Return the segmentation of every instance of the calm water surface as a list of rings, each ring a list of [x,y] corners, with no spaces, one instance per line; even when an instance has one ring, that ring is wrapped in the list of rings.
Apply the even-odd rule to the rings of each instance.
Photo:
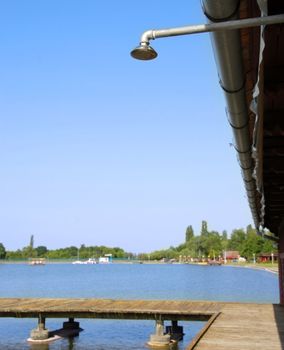
[[[214,266],[182,265],[120,264],[94,265],[51,264],[44,266],[33,266],[12,264],[10,265],[0,265],[0,297],[65,297],[100,298],[133,299],[165,299],[180,300],[185,299],[200,300],[232,301],[266,303],[278,303],[278,276],[265,271],[233,267]],[[84,331],[77,337],[72,340],[63,339],[50,344],[49,346],[31,347],[26,341],[31,329],[36,327],[36,319],[0,319],[0,349],[15,350],[89,350],[93,349],[104,350],[129,349],[138,350],[146,349],[145,344],[154,329],[154,321],[80,320],[80,324]],[[204,325],[200,322],[183,322],[186,335],[184,341],[180,344],[179,349],[184,349],[196,332]],[[47,319],[47,329],[60,329],[63,320]]]

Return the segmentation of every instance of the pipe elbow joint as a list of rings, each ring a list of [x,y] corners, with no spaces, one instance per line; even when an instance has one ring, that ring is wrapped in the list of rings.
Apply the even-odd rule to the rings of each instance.
[[[154,30],[148,30],[144,32],[141,37],[140,43],[142,44],[146,44],[148,45],[150,41],[150,40],[154,40],[155,38],[155,34]]]

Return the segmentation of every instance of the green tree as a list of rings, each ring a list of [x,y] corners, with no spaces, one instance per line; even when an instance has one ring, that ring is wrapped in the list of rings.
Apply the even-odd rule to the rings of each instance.
[[[233,250],[235,250],[241,252],[243,248],[243,245],[246,239],[246,234],[243,229],[234,229],[231,235],[231,239],[229,240],[228,249]]]
[[[5,259],[6,255],[6,250],[3,244],[1,242],[0,245],[0,259]]]
[[[228,240],[228,235],[226,230],[223,230],[222,233],[222,240]]]
[[[37,257],[45,257],[48,251],[46,246],[39,246],[35,248],[35,252]]]
[[[256,234],[256,230],[253,228],[251,224],[249,224],[246,228],[246,234],[248,238],[251,234],[252,235],[254,236]]]
[[[34,247],[34,235],[31,235],[30,240],[30,244],[29,245],[32,250]]]
[[[255,229],[254,231],[250,231],[243,243],[242,245],[242,249],[240,251],[241,256],[242,256],[248,259],[252,259],[254,255],[256,256],[260,253],[262,252],[262,248],[264,242],[262,237],[256,234]]]
[[[277,248],[275,242],[274,242],[271,240],[263,238],[264,242],[262,248],[262,253],[275,253],[277,252]]]
[[[194,236],[194,232],[192,227],[191,225],[186,228],[186,232],[185,237],[186,235],[186,240],[184,241],[189,242]]]
[[[222,249],[221,237],[217,231],[211,231],[213,232],[208,232],[207,235],[201,235],[200,238],[200,244],[199,249],[203,256],[213,258],[218,256],[221,255]]]
[[[21,259],[23,258],[23,254],[21,250],[19,249],[15,251],[7,251],[6,254],[6,259]]]
[[[169,259],[178,259],[178,258],[180,254],[177,250],[172,247],[168,248],[170,249],[166,249],[152,252],[151,255],[151,259],[156,260],[160,260],[164,258]]]
[[[186,248],[189,250],[190,254],[188,254],[192,257],[198,257],[198,256],[200,249],[200,236],[195,236],[186,244]]]
[[[203,236],[207,236],[209,232],[208,233],[208,228],[207,221],[203,220],[202,223],[201,227],[201,231],[200,235]]]
[[[207,241],[208,250],[210,258],[214,258],[220,256],[222,253],[222,239],[218,232],[216,231],[211,231],[208,236]]]
[[[30,258],[34,256],[35,255],[34,246],[34,237],[35,236],[31,235],[29,245],[23,248],[22,253],[22,257],[25,258]]]
[[[223,230],[221,238],[221,242],[222,248],[223,251],[227,250],[229,241],[228,240],[228,235],[226,230]]]
[[[176,247],[176,249],[179,253],[180,251],[187,248],[188,244],[184,243],[181,244]]]

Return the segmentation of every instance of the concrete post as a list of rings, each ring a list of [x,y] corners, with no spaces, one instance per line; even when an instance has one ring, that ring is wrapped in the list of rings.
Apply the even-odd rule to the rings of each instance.
[[[170,335],[168,334],[164,334],[164,321],[162,320],[156,320],[155,333],[150,336],[150,339],[148,343],[147,344],[151,347],[160,347],[158,348],[164,347],[168,347],[170,343]]]
[[[45,328],[45,318],[40,314],[39,313],[38,320],[38,326],[37,328],[32,330],[30,336],[32,340],[43,340],[48,339],[49,335],[49,333],[48,329]]]

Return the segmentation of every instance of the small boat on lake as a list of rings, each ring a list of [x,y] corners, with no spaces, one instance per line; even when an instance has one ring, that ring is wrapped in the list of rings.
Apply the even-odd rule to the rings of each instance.
[[[221,266],[222,264],[223,263],[219,260],[208,260],[207,264],[211,266]]]
[[[77,260],[71,263],[74,264],[80,264],[78,265],[87,264],[97,264],[97,263],[96,259],[92,258],[89,258],[89,259],[85,261]]]
[[[98,263],[95,258],[89,258],[88,260],[83,263],[85,264],[97,264]]]
[[[28,264],[32,266],[41,266],[45,265],[46,261],[45,258],[33,258],[29,259],[29,260]]]
[[[84,262],[79,260],[75,260],[77,261],[73,261],[72,264],[84,264]]]

